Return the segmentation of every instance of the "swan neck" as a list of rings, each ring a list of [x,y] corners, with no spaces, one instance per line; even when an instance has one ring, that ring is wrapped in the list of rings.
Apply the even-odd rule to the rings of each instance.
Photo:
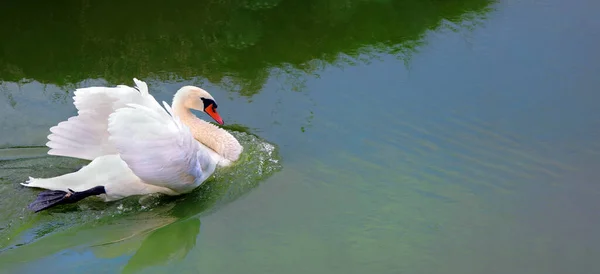
[[[178,116],[181,121],[189,127],[194,138],[199,142],[211,149],[222,157],[230,161],[236,161],[241,153],[243,149],[235,137],[228,132],[210,123],[199,118],[191,112],[191,110],[181,103],[174,100],[173,105],[173,111],[176,116]]]
[[[182,118],[187,115],[192,115],[191,111],[190,110],[186,105],[185,99],[184,92],[178,91],[174,96],[173,98],[172,107],[174,114]]]
[[[172,109],[175,115],[181,119],[188,127],[192,126],[187,123],[190,121],[197,120],[201,120],[195,116],[191,111],[191,109],[187,106],[186,101],[186,96],[180,91],[175,94],[172,104]]]

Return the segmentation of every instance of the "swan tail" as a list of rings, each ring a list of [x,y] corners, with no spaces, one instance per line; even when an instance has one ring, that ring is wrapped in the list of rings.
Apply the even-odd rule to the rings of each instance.
[[[66,121],[61,122],[50,129],[51,133],[48,137],[49,141],[45,144],[51,149],[48,152],[49,155],[61,156],[92,160],[100,156],[116,153],[116,148],[108,142],[108,135],[106,130],[106,126],[101,123],[96,123],[93,119],[93,115],[87,115],[87,113],[81,113],[80,115],[70,118]]]
[[[37,178],[29,177],[29,179],[21,184],[21,185],[32,188],[39,188],[49,190],[54,190],[67,191],[69,187],[73,187],[66,184],[65,183],[66,181],[60,179],[61,176],[57,177],[49,178]]]
[[[117,177],[122,174],[123,168],[118,164],[120,160],[118,155],[109,155],[96,158],[91,162],[77,171],[50,178],[39,178],[29,177],[29,179],[22,183],[23,186],[35,188],[40,188],[48,190],[58,190],[67,192],[71,189],[75,191],[83,191],[99,185],[105,185],[111,181],[108,177]]]
[[[118,200],[129,196],[138,195],[144,195],[152,193],[162,193],[170,195],[177,195],[177,193],[167,188],[144,183],[140,178],[135,175],[118,154],[98,157],[78,171],[50,178],[35,178],[31,177],[26,181],[20,184],[26,187],[37,188],[53,191],[74,192],[76,193],[89,191],[101,187],[106,190],[105,195],[100,195],[99,199],[106,202]],[[47,200],[52,200],[50,196]],[[55,193],[52,195],[59,195]]]
[[[91,172],[90,163],[77,171],[50,178],[38,178],[30,177],[24,182],[19,184],[27,187],[34,188],[39,188],[48,190],[69,191],[69,189],[73,189],[76,191],[82,191],[90,188],[102,182],[102,180],[97,180],[98,172]]]

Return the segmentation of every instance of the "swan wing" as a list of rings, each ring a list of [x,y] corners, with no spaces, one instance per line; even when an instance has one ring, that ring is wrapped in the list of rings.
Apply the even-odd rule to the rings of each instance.
[[[125,108],[120,108],[110,115],[108,129],[110,135],[109,139],[115,146],[121,157],[135,174],[146,183],[169,188],[177,192],[182,193],[190,191],[202,183],[214,170],[216,164],[205,147],[195,140],[189,128],[175,116],[168,105],[163,102],[167,111],[163,109],[158,110],[138,104],[128,104]]]
[[[137,79],[133,79],[137,87],[132,87],[121,85],[114,87],[90,87],[77,89],[74,93],[74,104],[78,111],[78,115],[71,117],[67,120],[60,123],[50,129],[51,133],[48,137],[49,140],[46,145],[50,148],[48,154],[62,156],[91,160],[100,156],[117,153],[117,149],[113,144],[109,142],[108,123],[109,116],[117,109],[124,107],[128,104],[133,103],[149,107],[153,109],[163,109],[150,93],[149,95],[147,84]]]

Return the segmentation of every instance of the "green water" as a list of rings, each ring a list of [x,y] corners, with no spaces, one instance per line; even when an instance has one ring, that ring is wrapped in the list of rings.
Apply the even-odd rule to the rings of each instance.
[[[16,273],[318,273],[600,273],[599,165],[600,161],[600,54],[600,2],[593,0],[490,1],[480,0],[277,0],[177,1],[144,1],[14,1],[2,4],[0,26],[0,273]],[[148,82],[152,95],[168,102],[179,87],[190,84],[203,87],[215,97],[227,127],[246,148],[241,160],[234,168],[221,170],[196,191],[182,197],[135,197],[108,204],[90,199],[34,215],[25,208],[40,191],[19,186],[28,176],[47,177],[73,172],[87,161],[44,155],[49,127],[76,114],[71,97],[76,86],[131,84],[133,76]]]

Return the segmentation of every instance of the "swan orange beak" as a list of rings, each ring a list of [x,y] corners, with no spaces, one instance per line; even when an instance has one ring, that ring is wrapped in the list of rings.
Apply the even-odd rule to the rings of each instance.
[[[205,112],[217,122],[218,124],[223,125],[224,123],[222,119],[219,114],[214,107],[215,106],[211,104],[210,106],[205,109]]]

